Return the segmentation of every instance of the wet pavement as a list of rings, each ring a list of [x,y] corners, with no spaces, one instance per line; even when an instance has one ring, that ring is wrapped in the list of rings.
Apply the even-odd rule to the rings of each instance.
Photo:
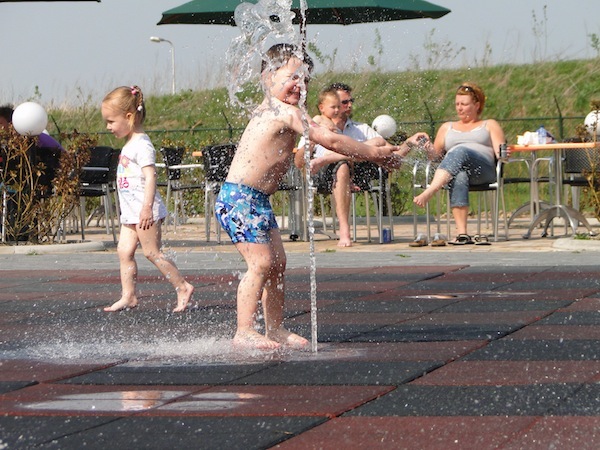
[[[312,449],[351,448],[461,449],[598,448],[600,444],[600,253],[595,242],[565,238],[521,240],[517,230],[510,240],[485,246],[411,248],[412,224],[400,223],[391,244],[367,243],[363,236],[351,249],[337,249],[336,242],[319,236],[316,243],[318,352],[285,350],[271,353],[237,351],[230,346],[235,324],[235,290],[245,266],[230,243],[206,242],[195,223],[165,233],[166,248],[197,291],[191,309],[181,314],[170,313],[176,302],[169,284],[139,254],[141,306],[131,311],[105,313],[101,310],[120,295],[119,271],[112,237],[98,230],[89,232],[91,243],[74,245],[77,250],[45,253],[37,248],[21,254],[0,254],[0,448],[143,448]],[[309,255],[307,242],[287,242],[286,326],[311,339]]]

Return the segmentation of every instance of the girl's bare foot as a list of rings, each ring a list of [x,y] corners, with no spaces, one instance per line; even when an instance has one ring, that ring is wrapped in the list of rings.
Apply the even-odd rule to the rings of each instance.
[[[184,289],[178,289],[177,307],[172,312],[184,312],[188,304],[191,299],[194,292],[194,287],[185,281],[185,285]]]
[[[250,349],[273,350],[279,348],[281,344],[264,336],[253,330],[249,330],[247,331],[237,331],[233,339],[234,346],[242,348]]]
[[[114,303],[109,307],[105,307],[103,310],[106,312],[114,312],[131,309],[135,308],[138,304],[136,297],[131,300],[121,298],[120,300]]]
[[[269,337],[275,341],[281,344],[289,347],[295,349],[306,349],[309,345],[309,341],[302,337],[283,328],[279,329],[279,330],[269,333]]]

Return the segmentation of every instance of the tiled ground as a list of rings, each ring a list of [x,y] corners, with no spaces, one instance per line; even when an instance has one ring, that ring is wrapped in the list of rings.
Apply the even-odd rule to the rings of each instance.
[[[180,315],[169,312],[175,304],[169,285],[153,273],[140,274],[141,306],[133,311],[107,314],[100,309],[115,300],[121,290],[117,270],[62,270],[1,271],[0,286],[0,448],[200,448],[365,449],[369,448],[444,449],[593,449],[600,448],[600,290],[597,272],[587,267],[474,267],[451,265],[318,270],[318,352],[238,353],[229,345],[235,322],[235,292],[239,274],[219,269],[186,274],[198,293],[192,309]],[[288,271],[287,323],[293,330],[311,337],[309,270],[295,269]]]

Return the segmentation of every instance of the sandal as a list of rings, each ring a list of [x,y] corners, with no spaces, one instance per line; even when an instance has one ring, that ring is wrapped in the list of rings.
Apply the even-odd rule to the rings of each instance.
[[[431,245],[433,247],[439,247],[446,246],[446,236],[442,234],[436,233],[433,238]]]
[[[460,234],[458,235],[457,235],[454,241],[450,241],[449,243],[453,245],[459,245],[474,244],[474,243],[470,236],[466,234]]]
[[[428,239],[426,235],[421,233],[419,234],[418,234],[414,241],[410,242],[409,245],[411,247],[423,247],[428,245]]]
[[[474,238],[475,245],[491,245],[487,236],[485,235],[475,235]]]

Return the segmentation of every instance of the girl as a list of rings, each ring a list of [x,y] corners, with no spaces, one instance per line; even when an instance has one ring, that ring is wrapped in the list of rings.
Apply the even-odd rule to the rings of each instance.
[[[121,151],[117,173],[118,192],[121,211],[121,232],[117,250],[119,258],[122,289],[121,298],[109,307],[103,309],[108,312],[134,308],[139,303],[136,295],[137,265],[135,258],[135,252],[139,242],[145,256],[154,264],[174,287],[177,293],[177,305],[173,312],[185,311],[195,288],[185,280],[173,262],[166,258],[160,250],[161,234],[161,224],[167,213],[166,208],[156,189],[155,150],[149,138],[144,132],[142,127],[146,113],[142,91],[138,86],[126,87],[122,86],[109,93],[102,101],[101,112],[109,131],[118,138],[126,138],[127,142]]]

